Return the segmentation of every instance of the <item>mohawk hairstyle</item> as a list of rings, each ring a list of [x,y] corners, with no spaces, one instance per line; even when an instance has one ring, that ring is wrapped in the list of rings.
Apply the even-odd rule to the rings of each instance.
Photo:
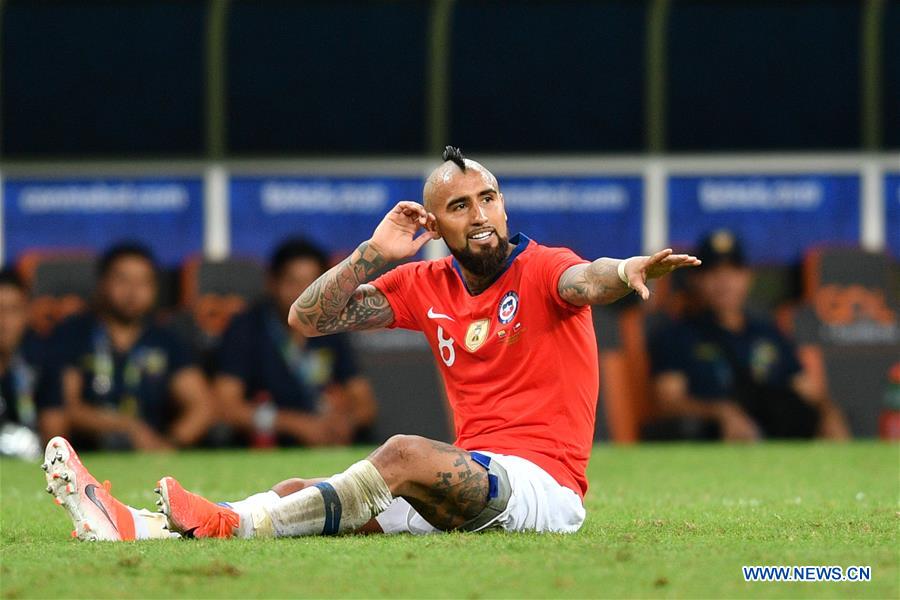
[[[466,171],[465,157],[460,149],[451,145],[447,145],[442,154],[442,159],[445,161],[451,161],[459,167],[461,171],[465,173]]]

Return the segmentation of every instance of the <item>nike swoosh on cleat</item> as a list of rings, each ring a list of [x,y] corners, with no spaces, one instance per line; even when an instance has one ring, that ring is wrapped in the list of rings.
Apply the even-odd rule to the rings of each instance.
[[[429,319],[446,319],[455,322],[453,318],[445,314],[439,313],[434,312],[433,306],[429,308],[427,315]]]
[[[89,484],[85,486],[85,494],[104,514],[113,526],[116,531],[118,532],[115,522],[111,519],[107,511],[101,502],[97,498],[95,494],[95,490],[97,486],[93,484]]]

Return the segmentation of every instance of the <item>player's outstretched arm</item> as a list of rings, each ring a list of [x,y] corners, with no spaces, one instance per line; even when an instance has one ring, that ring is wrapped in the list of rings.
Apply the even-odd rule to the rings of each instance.
[[[647,281],[661,277],[678,268],[700,266],[700,260],[693,256],[682,254],[673,254],[672,249],[665,249],[651,256],[637,256],[622,260],[606,258],[600,258],[591,263],[576,265],[566,270],[561,276],[558,283],[558,290],[561,297],[571,304],[578,306],[593,304],[609,304],[628,294],[633,289],[645,300],[649,299],[650,292],[646,285]]]
[[[394,314],[385,296],[375,286],[365,283],[388,263],[415,255],[424,244],[433,238],[433,215],[428,214],[422,205],[412,202],[399,202],[384,218],[375,231],[371,239],[363,243],[346,259],[325,273],[306,289],[294,303],[288,317],[288,324],[309,337],[348,331],[381,328],[393,322]],[[415,237],[420,228],[430,229],[426,233]]]

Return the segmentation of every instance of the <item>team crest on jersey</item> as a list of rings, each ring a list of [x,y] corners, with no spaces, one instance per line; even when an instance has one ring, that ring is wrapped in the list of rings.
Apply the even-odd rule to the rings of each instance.
[[[519,305],[519,297],[515,291],[509,291],[504,295],[499,304],[498,311],[498,317],[501,324],[507,324],[512,321],[517,313]]]
[[[467,330],[465,341],[466,348],[471,352],[476,351],[484,342],[488,337],[490,321],[489,319],[481,319],[470,324]]]

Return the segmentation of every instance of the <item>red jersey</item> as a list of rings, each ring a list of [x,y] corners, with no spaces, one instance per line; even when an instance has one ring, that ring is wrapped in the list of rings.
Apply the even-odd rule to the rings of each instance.
[[[483,293],[473,296],[468,291],[456,261],[450,257],[401,265],[371,283],[387,297],[395,317],[392,327],[422,331],[427,338],[442,374],[455,423],[456,445],[467,450],[484,450],[522,457],[540,466],[560,483],[583,497],[587,489],[586,469],[592,446],[599,381],[598,356],[590,306],[577,307],[566,302],[558,293],[558,279],[568,267],[586,262],[568,249],[544,247],[519,233],[509,241],[516,245],[501,275]]]

